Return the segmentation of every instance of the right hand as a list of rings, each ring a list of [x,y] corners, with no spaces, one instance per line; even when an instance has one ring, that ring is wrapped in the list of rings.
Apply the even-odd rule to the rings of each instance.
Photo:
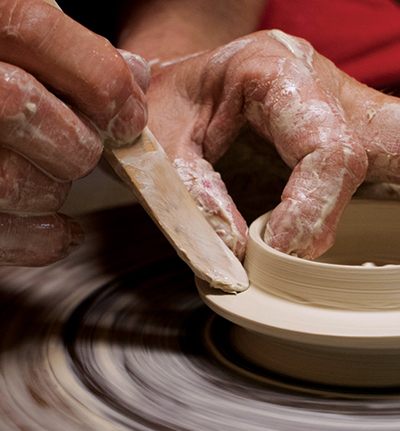
[[[147,119],[147,107],[144,95],[148,85],[149,73],[146,63],[130,53],[119,53],[106,39],[94,34],[42,0],[0,0],[0,234],[0,265],[16,265],[33,266],[49,264],[66,256],[82,242],[83,234],[78,224],[70,218],[56,213],[66,199],[72,180],[85,176],[95,167],[102,153],[103,145],[123,145],[134,140],[145,126]]]

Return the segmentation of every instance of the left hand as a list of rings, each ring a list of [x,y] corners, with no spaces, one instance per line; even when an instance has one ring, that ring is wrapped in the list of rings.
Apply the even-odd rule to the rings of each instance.
[[[168,63],[156,64],[153,69],[153,78],[147,95],[150,111],[149,126],[169,155],[196,202],[217,232],[239,258],[243,257],[246,244],[246,225],[227,192],[218,174],[214,172],[212,166],[225,152],[243,126],[249,122],[268,141],[273,142],[279,154],[293,171],[282,196],[282,202],[274,211],[267,230],[266,241],[273,247],[283,252],[314,260],[333,244],[337,224],[344,208],[357,188],[364,180],[400,183],[400,100],[366,87],[339,70],[328,60],[314,51],[308,42],[277,31],[262,31],[236,40],[222,47]]]

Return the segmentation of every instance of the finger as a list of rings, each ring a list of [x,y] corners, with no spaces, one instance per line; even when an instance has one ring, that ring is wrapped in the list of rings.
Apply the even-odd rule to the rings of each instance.
[[[211,164],[203,159],[203,142],[194,139],[198,125],[197,109],[188,99],[177,96],[172,99],[169,95],[175,78],[171,76],[172,81],[168,81],[164,86],[149,88],[150,97],[158,102],[152,105],[151,117],[149,119],[149,126],[156,137],[165,150],[198,207],[215,231],[240,260],[243,259],[247,241],[247,225],[237,209],[226,188],[219,174],[215,172]],[[162,79],[171,79],[166,73]],[[176,113],[179,113],[179,121],[177,121]],[[167,88],[167,94],[161,94]]]
[[[102,144],[96,131],[71,110],[70,108],[49,92],[34,78],[21,69],[11,65],[0,62],[0,143],[22,154],[52,176],[61,180],[71,180],[82,177],[92,170],[101,156]]]
[[[30,73],[69,104],[77,109],[90,119],[102,135],[103,140],[119,144],[130,142],[136,138],[145,125],[147,113],[146,103],[143,93],[133,79],[124,59],[107,40],[89,31],[55,8],[40,0],[0,0],[1,12],[0,27],[7,30],[0,33],[0,60],[16,65]]]
[[[151,70],[148,64],[141,56],[137,55],[125,50],[119,49],[118,50],[126,62],[131,72],[134,77],[136,82],[144,93],[146,93],[149,87],[151,78]]]
[[[268,114],[269,121],[267,124],[268,132],[282,157],[294,169],[282,196],[282,203],[274,210],[266,232],[265,239],[269,245],[283,252],[306,258],[313,259],[324,252],[332,245],[337,225],[344,208],[365,177],[368,165],[366,152],[356,136],[348,127],[345,116],[336,99],[327,92],[312,75],[296,74],[296,70],[291,66],[284,76],[276,80],[273,88],[268,93],[262,105]]]
[[[243,99],[238,114],[242,113],[260,134],[273,143],[282,158],[293,171],[282,196],[282,202],[273,212],[264,237],[268,244],[282,252],[312,259],[327,250],[332,244],[340,215],[358,186],[364,180],[367,170],[367,156],[357,137],[346,124],[347,119],[337,99],[327,90],[314,68],[316,54],[309,43],[277,31],[262,34],[263,43],[268,45],[267,64],[264,58],[265,48],[255,39],[245,39],[246,50],[237,50],[225,74],[237,86],[230,86],[242,91]],[[331,63],[329,71],[335,67]]]
[[[200,157],[195,156],[190,152],[184,152],[181,157],[174,157],[174,164],[180,176],[195,202],[202,213],[214,230],[239,259],[243,261],[247,240],[247,225],[237,209],[226,188],[219,174],[215,172],[211,164]]]
[[[0,213],[0,265],[37,266],[42,266],[50,264],[64,258],[79,247],[83,241],[83,232],[80,226],[71,219],[65,216],[57,214],[38,216],[27,216],[15,214]]]
[[[0,211],[5,212],[9,211],[23,213],[45,213],[57,211],[63,205],[72,184],[68,182],[56,182],[42,172],[24,158],[16,153],[3,147],[0,147]]]
[[[265,233],[265,240],[268,245],[282,252],[308,259],[314,259],[330,248],[334,241],[336,229],[340,218],[345,207],[361,182],[366,165],[362,160],[366,158],[361,148],[357,154],[357,146],[347,145],[339,142],[327,148],[320,148],[309,154],[296,166],[291,175],[282,195],[282,201],[273,212]]]

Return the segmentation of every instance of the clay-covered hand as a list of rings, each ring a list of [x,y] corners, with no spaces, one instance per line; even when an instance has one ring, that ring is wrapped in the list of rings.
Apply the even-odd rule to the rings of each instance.
[[[225,152],[239,131],[246,123],[250,123],[266,141],[273,142],[280,156],[293,170],[282,197],[282,202],[274,211],[266,231],[266,241],[273,247],[283,252],[309,259],[317,257],[332,245],[340,215],[356,189],[365,179],[400,183],[400,101],[362,85],[339,70],[328,60],[314,51],[309,43],[276,30],[253,33],[214,50],[201,53],[168,63],[154,63],[154,76],[147,96],[150,110],[150,126],[166,150],[195,199],[216,230],[239,257],[243,256],[246,240],[246,225],[228,195],[219,177],[211,167]]]
[[[108,41],[92,33],[55,8],[40,0],[2,0],[0,4],[0,233],[0,265],[45,265],[62,258],[82,242],[82,229],[68,217],[56,213],[66,198],[72,180],[83,177],[93,169],[101,156],[103,144],[120,145],[130,142],[140,133],[147,120],[147,107],[143,92],[148,85],[149,71],[144,61],[126,52],[119,53]]]

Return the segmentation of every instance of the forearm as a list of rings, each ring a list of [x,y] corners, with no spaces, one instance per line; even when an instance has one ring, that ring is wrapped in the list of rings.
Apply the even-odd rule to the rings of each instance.
[[[148,61],[157,59],[161,62],[180,58],[194,53],[216,48],[244,35],[254,32],[258,27],[261,14],[267,0],[150,0],[144,1],[136,0],[128,3],[124,8],[120,34],[117,43],[119,47],[140,55]]]

